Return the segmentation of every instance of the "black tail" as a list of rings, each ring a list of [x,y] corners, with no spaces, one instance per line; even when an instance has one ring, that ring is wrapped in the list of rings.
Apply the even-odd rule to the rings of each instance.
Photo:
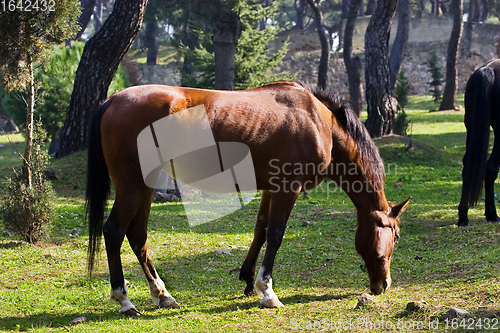
[[[492,103],[492,98],[491,94],[494,83],[495,75],[492,68],[486,66],[477,70],[470,78],[467,84],[465,96],[465,122],[467,129],[467,137],[466,152],[463,159],[463,192],[468,194],[468,202],[469,206],[474,206],[477,202],[481,194],[486,171],[487,155],[489,144]]]
[[[88,156],[87,181],[86,194],[86,211],[89,223],[88,271],[90,276],[92,275],[95,255],[99,251],[103,227],[103,221],[110,189],[110,179],[108,169],[104,159],[101,143],[101,135],[100,128],[101,120],[105,112],[111,104],[111,100],[108,99],[95,111],[90,124]]]

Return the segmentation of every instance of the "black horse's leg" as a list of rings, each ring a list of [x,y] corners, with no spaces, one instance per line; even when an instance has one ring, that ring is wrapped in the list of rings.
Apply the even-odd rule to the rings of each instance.
[[[246,282],[245,295],[251,295],[254,290],[255,268],[259,253],[266,239],[266,229],[268,224],[270,200],[271,198],[271,193],[267,191],[263,191],[262,194],[256,224],[254,230],[254,237],[246,258],[241,268],[240,272],[239,279]]]
[[[130,301],[128,297],[128,291],[125,283],[120,254],[121,246],[130,223],[133,218],[136,214],[140,204],[140,199],[137,195],[123,196],[118,194],[110,214],[106,222],[103,227],[109,269],[110,273],[111,293],[111,299],[117,301],[120,305],[120,313],[130,316],[135,317],[140,314],[135,307]]]
[[[468,215],[469,203],[469,189],[466,185],[467,181],[466,179],[467,175],[467,170],[463,169],[462,172],[462,190],[461,199],[458,208],[458,213],[459,219],[457,225],[460,226],[467,226],[469,223]],[[468,113],[471,108],[469,105],[469,108],[466,108],[466,112],[465,119],[464,123],[466,128],[466,153],[463,159],[463,165],[466,166],[466,160],[468,157],[467,152],[467,148],[471,149],[469,148],[470,137],[470,130],[471,126],[470,122],[471,117]]]
[[[154,303],[160,307],[166,308],[167,307],[178,308],[180,307],[173,297],[167,291],[163,282],[156,272],[153,262],[149,254],[147,243],[147,228],[151,205],[151,199],[154,189],[146,188],[142,203],[135,217],[127,230],[127,236],[130,245],[137,257],[144,272],[150,288],[151,297]]]
[[[500,163],[500,142],[497,142],[497,137],[495,134],[495,140],[493,149],[491,154],[488,160],[487,165],[485,180],[485,216],[487,221],[494,222],[499,222],[500,220],[496,212],[495,204],[494,191],[494,183],[498,175]]]
[[[269,218],[267,232],[267,243],[262,265],[259,271],[255,285],[255,290],[262,298],[260,303],[265,307],[273,308],[283,306],[274,292],[272,288],[272,272],[276,254],[282,242],[286,227],[286,224],[295,202],[300,192],[300,188],[296,191],[286,191],[272,194],[270,205]]]

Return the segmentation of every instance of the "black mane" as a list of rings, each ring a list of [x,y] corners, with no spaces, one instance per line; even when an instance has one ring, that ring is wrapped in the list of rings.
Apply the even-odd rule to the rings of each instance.
[[[325,90],[320,87],[297,82],[309,91],[330,110],[337,120],[345,130],[353,139],[356,143],[356,147],[360,158],[361,166],[366,176],[370,179],[373,184],[383,184],[385,176],[384,166],[378,150],[365,127],[358,118],[347,102],[336,92],[329,90]]]

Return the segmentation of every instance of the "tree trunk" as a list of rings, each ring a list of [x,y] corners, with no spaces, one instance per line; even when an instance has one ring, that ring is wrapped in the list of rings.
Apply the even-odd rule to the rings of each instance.
[[[35,99],[35,94],[33,68],[33,64],[30,55],[27,55],[27,60],[29,72],[29,77],[30,77],[27,89],[27,109],[25,141],[25,148],[23,166],[23,172],[28,188],[32,188],[31,160],[31,156],[33,137],[33,118]]]
[[[321,54],[320,61],[318,69],[318,81],[317,85],[323,89],[326,89],[328,73],[328,66],[330,50],[330,46],[329,39],[325,32],[322,22],[322,15],[321,11],[319,7],[319,0],[307,0],[313,11],[314,15],[314,19],[316,27],[319,37],[321,45]]]
[[[488,0],[482,0],[482,13],[480,18],[480,22],[485,23],[489,16],[490,10],[490,1]]]
[[[374,12],[376,4],[376,0],[368,0],[366,7],[366,11],[365,14],[368,15],[372,15]]]
[[[233,12],[230,8],[219,0],[189,0],[190,4],[198,14],[208,19],[212,28],[213,34],[214,53],[215,61],[215,89],[228,90],[234,90],[234,57],[239,37],[241,33],[241,23],[238,15]]]
[[[463,22],[462,24],[463,10],[463,0],[453,0],[450,9],[453,10],[453,25],[447,53],[446,73],[445,86],[443,96],[439,110],[446,110],[455,109],[455,97],[457,90],[457,81],[458,73],[457,64],[458,50],[462,32]]]
[[[393,44],[389,59],[390,75],[390,87],[392,93],[395,87],[397,76],[399,72],[407,44],[409,34],[410,12],[410,5],[409,0],[399,0],[397,9],[398,15],[398,24],[396,36]]]
[[[113,11],[102,27],[86,44],[77,71],[69,108],[61,138],[60,149],[56,156],[62,157],[86,148],[88,129],[93,111],[107,96],[108,89],[121,60],[132,44],[140,29],[146,6],[147,0],[116,0]]]
[[[297,18],[296,23],[294,29],[304,29],[305,26],[307,22],[307,5],[306,0],[294,0],[294,7],[296,11]]]
[[[145,41],[147,49],[148,49],[147,54],[147,65],[156,65],[157,61],[158,50],[157,31],[157,25],[156,20],[152,20],[154,21],[146,22],[145,35]]]
[[[350,103],[352,108],[358,117],[359,118],[362,108],[363,101],[362,97],[363,91],[363,87],[361,81],[361,70],[362,64],[361,59],[357,56],[353,57],[352,50],[352,40],[355,24],[361,3],[362,0],[352,0],[349,5],[349,9],[344,34],[344,50],[343,55],[347,73],[349,85]]]
[[[94,12],[95,30],[96,32],[99,31],[102,26],[103,3],[103,1],[101,0],[97,0],[96,6]]]
[[[396,8],[397,4],[397,0],[379,0],[376,5],[374,13],[371,18],[366,31],[365,38],[365,67],[366,89],[368,118],[366,124],[368,131],[372,137],[378,137],[391,133],[395,114],[397,103],[391,95],[390,86],[390,76],[388,56],[388,48],[390,29]]]
[[[94,11],[95,3],[96,5],[96,0],[81,0],[82,10],[82,11],[78,19],[78,23],[81,28],[79,32],[77,33],[76,40],[80,40],[81,37],[86,29],[92,15]]]

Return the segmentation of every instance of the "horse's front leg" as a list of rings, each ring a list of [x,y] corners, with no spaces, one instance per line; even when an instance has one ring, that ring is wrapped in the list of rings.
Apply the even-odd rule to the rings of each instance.
[[[271,193],[268,191],[263,191],[262,193],[257,220],[254,230],[254,236],[249,251],[240,271],[239,279],[246,282],[245,295],[250,296],[254,291],[255,267],[261,249],[266,239],[266,229],[268,224],[269,214],[269,206],[271,197]]]
[[[260,269],[254,286],[256,291],[262,298],[260,302],[262,306],[270,308],[280,307],[284,306],[279,300],[272,287],[272,272],[276,254],[282,242],[286,227],[286,224],[294,205],[296,199],[300,193],[300,189],[293,191],[288,191],[272,193],[270,203],[269,218],[267,232],[267,243],[262,265]]]

